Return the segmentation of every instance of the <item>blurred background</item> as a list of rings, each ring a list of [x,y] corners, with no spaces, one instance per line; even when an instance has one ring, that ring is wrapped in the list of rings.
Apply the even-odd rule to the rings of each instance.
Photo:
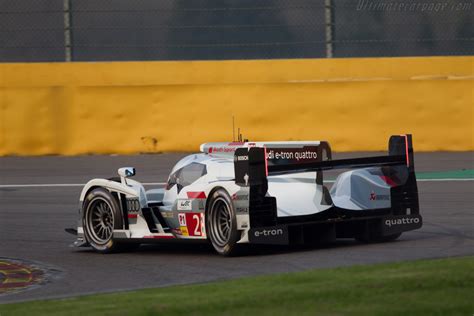
[[[196,150],[202,142],[232,140],[232,118],[250,140],[330,140],[337,151],[386,150],[386,139],[393,134],[413,133],[417,151],[474,150],[473,121],[474,5],[472,0],[157,0],[0,0],[0,155],[87,154],[130,154]]]
[[[305,58],[472,55],[474,51],[473,4],[471,0],[414,1],[364,0],[166,0],[159,1],[143,0],[54,0],[16,1],[0,0],[0,62],[83,61],[200,60]]]

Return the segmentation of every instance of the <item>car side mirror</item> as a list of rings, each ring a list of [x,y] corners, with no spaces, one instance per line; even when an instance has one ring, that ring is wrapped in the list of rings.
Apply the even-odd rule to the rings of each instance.
[[[132,177],[136,174],[135,169],[136,168],[130,167],[123,167],[118,169],[118,174],[121,178],[125,178]]]

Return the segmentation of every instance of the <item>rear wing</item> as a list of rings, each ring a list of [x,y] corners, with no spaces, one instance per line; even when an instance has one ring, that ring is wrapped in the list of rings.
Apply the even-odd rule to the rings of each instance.
[[[388,180],[393,175],[398,178],[398,185],[392,187],[391,191],[393,204],[391,209],[400,214],[411,213],[415,214],[419,213],[417,184],[414,169],[414,154],[411,134],[405,135],[395,135],[390,137],[388,147],[388,155],[369,157],[332,160],[331,148],[327,142],[319,142],[306,146],[302,144],[298,147],[285,147],[283,142],[277,147],[269,145],[261,147],[239,147],[234,150],[234,160],[235,182],[238,186],[249,187],[250,191],[250,214],[251,222],[258,225],[272,225],[276,219],[276,199],[267,196],[268,186],[268,177],[295,173],[316,172],[315,185],[323,185],[323,171],[334,169],[364,168],[371,167],[381,167]]]
[[[408,134],[409,135],[392,136],[390,137],[388,149],[389,155],[387,156],[381,156],[357,158],[335,160],[331,160],[331,153],[325,160],[323,155],[319,155],[316,161],[306,161],[296,164],[289,163],[285,164],[276,164],[268,165],[268,175],[276,175],[292,173],[319,171],[335,169],[360,168],[376,166],[390,166],[405,165],[412,171],[414,171],[414,162],[412,142],[412,136]],[[322,147],[319,151],[320,152],[324,151]]]
[[[388,147],[388,155],[380,156],[356,158],[332,160],[332,154],[330,146],[327,142],[317,142],[317,144],[308,145],[302,145],[299,147],[289,147],[282,143],[277,147],[266,146],[260,147],[242,147],[234,149],[234,163],[236,183],[245,185],[246,182],[261,182],[258,180],[264,176],[269,176],[296,173],[320,171],[335,169],[362,168],[376,166],[406,166],[410,172],[414,172],[414,157],[412,141],[412,136],[409,134],[405,135],[395,135],[390,137]]]

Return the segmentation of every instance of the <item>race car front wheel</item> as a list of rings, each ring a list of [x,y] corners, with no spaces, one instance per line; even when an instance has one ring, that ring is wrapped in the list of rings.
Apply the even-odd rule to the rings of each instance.
[[[235,211],[230,197],[224,189],[217,189],[211,196],[208,205],[208,209],[206,219],[206,228],[210,241],[217,252],[222,255],[229,256],[236,253],[237,243],[239,236],[237,229],[237,225]]]
[[[122,228],[122,218],[118,202],[107,189],[97,188],[88,193],[84,201],[83,208],[83,224],[85,236],[90,245],[97,251],[101,253],[109,253],[119,250],[120,245],[115,242],[113,238],[113,230]]]

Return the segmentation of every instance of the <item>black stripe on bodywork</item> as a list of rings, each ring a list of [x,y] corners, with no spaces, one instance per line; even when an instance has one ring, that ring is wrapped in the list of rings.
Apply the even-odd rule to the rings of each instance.
[[[124,226],[124,229],[128,230],[129,229],[128,212],[125,194],[120,194],[120,204],[121,206]]]

